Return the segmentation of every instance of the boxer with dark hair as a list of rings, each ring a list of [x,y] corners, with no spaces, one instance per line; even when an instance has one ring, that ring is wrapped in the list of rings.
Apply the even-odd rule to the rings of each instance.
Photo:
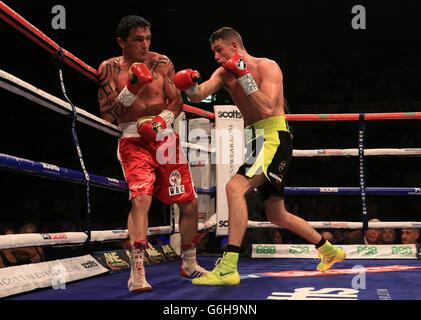
[[[153,289],[146,280],[143,262],[143,255],[147,245],[148,213],[153,196],[166,204],[177,203],[180,209],[180,219],[179,223],[182,253],[181,276],[192,278],[203,275],[207,271],[199,266],[196,259],[198,217],[197,196],[195,192],[188,163],[179,145],[179,139],[177,133],[172,133],[164,143],[157,138],[161,131],[171,128],[173,122],[180,112],[183,104],[180,93],[173,83],[174,67],[168,56],[149,50],[151,39],[151,24],[140,16],[125,16],[120,22],[117,28],[117,42],[122,51],[122,56],[111,58],[101,63],[98,72],[99,87],[98,96],[101,114],[104,119],[110,122],[116,121],[123,133],[118,145],[118,154],[129,189],[132,207],[128,219],[128,229],[130,238],[131,272],[128,284],[129,290],[135,292],[147,291]],[[165,142],[166,150],[175,153],[172,162],[164,163],[157,157],[160,148]],[[174,148],[168,147],[170,143]]]
[[[223,87],[229,92],[234,102],[242,114],[246,128],[250,132],[248,144],[258,139],[257,132],[263,132],[264,143],[260,150],[254,149],[256,154],[254,163],[245,162],[226,185],[226,190],[229,213],[229,242],[222,258],[213,271],[193,280],[193,284],[216,285],[234,285],[240,282],[237,265],[241,243],[247,226],[248,216],[245,195],[256,187],[261,195],[266,214],[272,223],[286,228],[315,245],[322,260],[316,270],[327,271],[334,263],[345,260],[345,254],[343,250],[334,246],[317,232],[303,219],[288,212],[285,207],[284,201],[285,193],[284,188],[285,184],[284,177],[292,157],[292,136],[285,116],[284,107],[283,76],[279,65],[273,60],[252,56],[246,51],[242,38],[234,28],[224,27],[211,34],[210,43],[215,59],[219,66],[208,80],[198,85],[199,72],[191,69],[181,70],[174,75],[175,86],[187,93],[192,102],[199,102]]]

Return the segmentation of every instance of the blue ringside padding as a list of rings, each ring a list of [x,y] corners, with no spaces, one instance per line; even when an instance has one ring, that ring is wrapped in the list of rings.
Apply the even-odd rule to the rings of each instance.
[[[50,164],[34,161],[0,153],[0,168],[5,168],[37,175],[47,178],[60,179],[79,183],[83,183],[84,179],[83,172],[65,168]],[[305,194],[309,195],[316,194],[331,194],[354,195],[358,195],[362,192],[359,187],[285,187],[286,194]],[[421,188],[410,188],[366,187],[366,194],[381,195],[414,195],[421,196]],[[120,191],[127,191],[127,182],[125,181],[92,174],[90,174],[90,181],[93,185],[112,189]],[[213,194],[217,191],[215,186],[210,188],[197,188],[197,193]]]
[[[35,300],[44,299],[67,300],[77,299],[86,300],[113,300],[117,299],[132,300],[264,300],[275,292],[291,293],[298,288],[314,287],[314,291],[326,288],[352,288],[353,274],[343,275],[308,277],[273,277],[267,276],[256,278],[250,277],[261,272],[289,271],[293,270],[314,271],[318,261],[310,259],[260,259],[240,258],[239,267],[242,278],[240,285],[231,287],[195,286],[190,281],[178,277],[179,261],[171,262],[160,265],[146,265],[146,272],[148,280],[154,288],[154,291],[140,294],[129,293],[126,286],[128,277],[128,272],[109,274],[68,284],[65,290],[45,289],[12,297],[9,299],[24,300]],[[360,300],[377,300],[381,299],[404,300],[421,300],[421,268],[417,270],[374,273],[366,273],[366,289],[360,289],[356,297]],[[417,260],[349,260],[342,263],[337,264],[334,269],[351,268],[357,264],[366,267],[400,265],[421,267],[421,261]],[[217,257],[202,256],[198,259],[204,267],[211,268]]]

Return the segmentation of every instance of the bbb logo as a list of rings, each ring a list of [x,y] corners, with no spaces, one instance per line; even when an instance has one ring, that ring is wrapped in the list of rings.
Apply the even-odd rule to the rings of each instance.
[[[241,119],[242,117],[241,113],[239,111],[235,110],[233,111],[219,111],[218,113],[218,117],[221,118],[226,118]]]
[[[224,220],[222,221],[223,220],[219,221],[218,226],[221,227],[228,227],[228,220]]]

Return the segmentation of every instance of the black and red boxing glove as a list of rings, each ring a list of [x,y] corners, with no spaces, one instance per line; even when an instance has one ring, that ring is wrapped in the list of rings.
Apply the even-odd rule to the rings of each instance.
[[[244,91],[247,96],[254,92],[259,90],[257,85],[247,66],[246,62],[241,54],[235,53],[232,57],[223,64],[223,68],[228,71],[234,74],[237,79],[242,87]]]
[[[126,86],[120,93],[118,97],[117,96],[117,101],[121,104],[127,107],[131,106],[146,84],[153,81],[153,77],[151,73],[146,65],[142,63],[133,63],[129,69],[129,73]]]
[[[200,73],[196,70],[190,69],[186,69],[178,72],[174,75],[173,80],[176,87],[181,91],[185,91],[188,96],[194,95],[197,92],[198,88],[198,82],[199,82],[201,78]]]
[[[138,121],[137,126],[137,130],[142,139],[146,142],[155,142],[157,135],[160,130],[165,129],[170,127],[174,121],[175,117],[174,113],[168,110],[164,110],[158,115],[153,118],[149,121],[144,122],[142,121]]]

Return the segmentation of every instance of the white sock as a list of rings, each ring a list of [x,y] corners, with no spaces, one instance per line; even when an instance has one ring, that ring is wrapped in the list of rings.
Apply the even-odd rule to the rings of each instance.
[[[196,248],[191,248],[193,249],[183,250],[182,253],[182,262],[183,266],[192,266],[197,263],[196,260]]]

